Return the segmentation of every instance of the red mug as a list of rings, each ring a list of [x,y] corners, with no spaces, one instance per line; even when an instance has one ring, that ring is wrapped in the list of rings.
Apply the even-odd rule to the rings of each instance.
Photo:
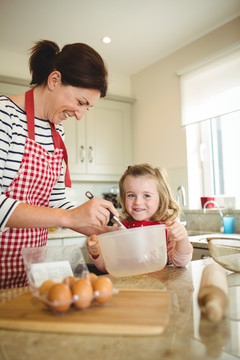
[[[204,208],[205,203],[209,201],[215,201],[215,197],[201,197],[201,202],[202,208]],[[210,203],[206,205],[206,208],[214,208],[215,205],[212,203]]]

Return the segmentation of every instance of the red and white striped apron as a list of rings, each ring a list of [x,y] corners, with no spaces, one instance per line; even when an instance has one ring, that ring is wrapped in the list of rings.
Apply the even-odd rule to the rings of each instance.
[[[50,123],[53,135],[55,150],[52,156],[40,145],[35,142],[34,106],[33,99],[33,90],[29,90],[26,94],[26,109],[28,129],[28,138],[26,138],[25,147],[22,162],[16,176],[5,193],[7,197],[19,200],[21,202],[37,206],[45,207],[49,207],[49,197],[54,186],[60,177],[63,158],[63,149],[55,148],[61,146],[59,136],[54,125]],[[6,288],[19,287],[27,285],[27,281],[21,252],[22,248],[29,247],[40,247],[46,245],[48,233],[48,228],[10,228],[1,234],[0,241],[0,252],[1,256],[0,273],[0,288]]]

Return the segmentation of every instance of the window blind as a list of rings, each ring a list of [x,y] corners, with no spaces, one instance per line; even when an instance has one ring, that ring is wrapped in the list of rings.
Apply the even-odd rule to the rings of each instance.
[[[184,126],[219,116],[225,114],[236,111],[240,109],[240,49],[239,49],[208,63],[195,70],[180,75],[181,100],[182,106],[182,125]]]

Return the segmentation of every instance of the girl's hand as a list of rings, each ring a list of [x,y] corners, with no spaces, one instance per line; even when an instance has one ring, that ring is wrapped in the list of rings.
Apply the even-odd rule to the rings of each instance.
[[[174,221],[174,222],[170,224],[166,224],[168,227],[168,233],[167,235],[168,239],[168,243],[175,242],[175,249],[181,254],[187,254],[192,251],[192,246],[189,240],[187,231],[186,230],[184,226],[178,221]]]
[[[174,221],[174,222],[170,224],[166,224],[168,227],[168,240],[173,241],[177,241],[175,242],[182,241],[188,241],[188,234],[184,226],[178,221]]]
[[[98,258],[101,252],[98,239],[96,235],[91,235],[91,236],[87,238],[86,245],[87,245],[87,249],[89,253],[94,259]]]

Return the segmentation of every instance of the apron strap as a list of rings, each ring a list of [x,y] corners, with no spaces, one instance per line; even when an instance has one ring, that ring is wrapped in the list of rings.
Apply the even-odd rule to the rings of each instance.
[[[71,182],[69,169],[68,164],[68,157],[67,150],[61,136],[57,130],[56,129],[54,124],[50,122],[48,123],[50,124],[52,131],[52,135],[55,148],[58,148],[63,149],[63,155],[66,166],[65,177],[65,183],[66,187],[70,187],[71,189]]]
[[[30,139],[35,140],[35,129],[34,110],[34,106],[33,89],[31,89],[25,93],[25,104],[27,120],[28,131],[28,135]],[[63,155],[66,166],[65,177],[65,186],[67,187],[71,187],[71,182],[69,169],[68,164],[68,157],[66,148],[61,136],[57,130],[56,129],[54,124],[50,122],[49,123],[52,131],[52,135],[54,144],[54,148],[59,148],[63,150]]]
[[[28,131],[28,135],[31,140],[35,140],[35,132],[34,113],[34,104],[33,93],[33,89],[31,89],[25,93],[25,104],[27,120]]]

